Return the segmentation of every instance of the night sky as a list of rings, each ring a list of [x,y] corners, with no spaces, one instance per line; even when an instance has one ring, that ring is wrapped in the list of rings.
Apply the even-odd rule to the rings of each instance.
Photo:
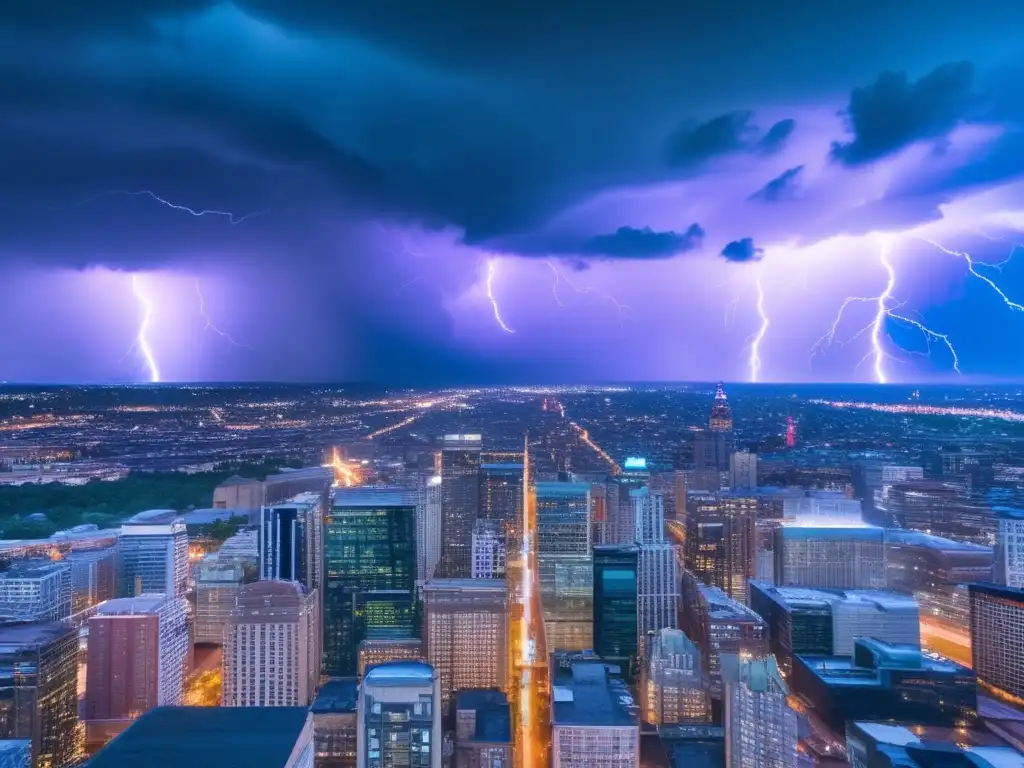
[[[1018,0],[713,1],[493,0],[3,0],[0,17],[0,380],[19,382],[216,381],[375,381],[409,385],[686,380],[909,381],[1024,379],[1024,247],[1024,156],[1024,4]]]

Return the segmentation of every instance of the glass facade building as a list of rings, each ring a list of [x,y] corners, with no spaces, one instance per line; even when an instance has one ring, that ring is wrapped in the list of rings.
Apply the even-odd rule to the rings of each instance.
[[[400,616],[403,606],[411,606],[416,575],[416,497],[399,488],[379,487],[338,489],[330,514],[325,517],[324,553],[323,636],[324,671],[331,676],[355,676],[357,669],[357,652],[360,642],[382,622],[384,628]],[[375,600],[374,594],[386,590],[386,599]]]
[[[441,530],[441,556],[437,576],[449,578],[470,578],[472,565],[472,529],[479,515],[481,453],[482,439],[480,435],[445,435],[442,439],[440,459],[442,525]]]
[[[118,593],[122,597],[158,593],[176,597],[184,596],[187,588],[188,566],[188,537],[185,523],[181,518],[168,522],[131,522],[122,526],[120,540],[120,581]],[[137,519],[151,513],[143,513]]]
[[[368,671],[359,689],[357,748],[357,768],[440,768],[443,749],[439,682],[437,674],[430,665],[420,662],[395,662],[378,666]]]
[[[885,589],[887,583],[885,537],[885,529],[868,526],[846,527],[821,526],[783,525],[774,531],[774,581],[776,585],[810,587],[829,589]]]
[[[322,494],[309,492],[284,503],[262,508],[259,534],[260,580],[280,580],[297,581],[310,591],[318,589],[320,585],[320,554],[322,547]]]
[[[720,496],[708,494],[692,494],[688,499],[688,511],[686,525],[685,558],[686,567],[705,584],[722,589],[729,597],[742,601],[747,599],[747,582],[754,576],[757,546],[756,528],[757,516],[757,499],[752,497],[724,494]]]
[[[627,676],[632,678],[635,673],[638,654],[637,586],[638,550],[635,546],[615,545],[594,547],[594,649],[598,656],[610,663],[619,665]]]

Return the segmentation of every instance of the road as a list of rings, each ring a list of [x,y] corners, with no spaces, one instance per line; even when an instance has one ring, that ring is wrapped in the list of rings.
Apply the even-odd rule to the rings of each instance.
[[[939,654],[970,668],[972,664],[971,643],[969,634],[963,630],[932,618],[922,618],[920,622],[921,641],[923,646]]]

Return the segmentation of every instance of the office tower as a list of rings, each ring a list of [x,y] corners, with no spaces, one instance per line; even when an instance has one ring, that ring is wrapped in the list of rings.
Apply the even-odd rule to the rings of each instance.
[[[318,597],[316,592],[308,593],[303,585],[294,581],[262,581],[242,586],[229,622],[224,653],[223,706],[271,706],[276,707],[309,706],[319,677],[320,666],[318,612]]]
[[[852,527],[826,527],[791,525],[782,525],[774,531],[774,548],[775,584],[779,586],[798,586],[831,589],[884,589],[886,585],[886,554],[884,529],[866,526]]]
[[[238,560],[230,558],[223,559],[217,553],[205,557],[197,564],[195,580],[194,642],[221,645],[225,644],[225,635],[235,602],[244,581],[244,567]]]
[[[639,549],[634,545],[607,545],[594,547],[594,650],[598,656],[609,663],[619,665],[628,679],[632,679],[638,656],[638,565]]]
[[[417,581],[421,583],[434,577],[441,555],[442,501],[442,478],[438,475],[432,475],[425,478],[425,482],[418,491],[416,513],[416,529]]]
[[[927,621],[940,621],[961,631],[969,625],[969,601],[967,585],[973,582],[987,582],[992,580],[994,557],[992,548],[967,542],[958,542],[914,531],[893,530],[886,533],[888,589],[913,595],[918,601],[923,619]]]
[[[321,576],[323,517],[323,495],[316,492],[307,492],[282,503],[262,507],[259,534],[260,562],[260,579],[294,581],[301,583],[309,592],[320,588]]]
[[[783,501],[783,518],[787,521],[794,521],[804,525],[815,525],[822,526],[833,525],[860,526],[864,524],[861,500],[850,498],[843,493],[831,491],[807,491],[800,495],[786,497]]]
[[[473,563],[471,576],[475,579],[497,579],[504,578],[507,558],[506,537],[502,535],[497,521],[488,519],[480,519],[475,524],[472,536],[472,553]]]
[[[643,677],[640,690],[644,721],[653,725],[672,725],[696,723],[709,723],[711,715],[710,701],[704,683],[700,649],[683,633],[676,629],[663,629],[647,635]]]
[[[40,558],[0,562],[0,624],[7,623],[39,621],[61,621],[70,619],[72,606],[72,589],[71,568],[69,564]]]
[[[948,729],[933,735],[928,729],[910,724],[904,725],[874,722],[849,722],[846,727],[846,746],[851,768],[889,768],[894,765],[903,768],[946,768],[950,766],[977,768],[1021,768],[1024,762],[1019,751],[997,739],[983,739],[977,731],[957,730],[955,740]]]
[[[188,538],[184,521],[179,518],[167,520],[168,510],[155,510],[137,515],[121,527],[119,576],[120,582],[118,593],[123,597],[129,597],[141,593],[154,594],[158,593],[180,598],[186,594],[188,570]],[[151,514],[155,520],[149,522]]]
[[[735,656],[727,656],[722,659],[723,675],[725,681],[724,718],[726,745],[726,765],[738,768],[797,768],[797,716],[787,703],[787,689],[773,657],[746,660]]]
[[[637,576],[638,593],[637,598],[637,617],[638,634],[641,639],[650,631],[676,627],[679,601],[679,582],[677,575],[676,547],[669,543],[652,543],[638,545]]]
[[[523,463],[481,463],[481,475],[479,516],[483,519],[496,521],[500,532],[506,542],[510,539],[513,548],[520,535],[519,528],[521,528],[523,496]]]
[[[144,594],[137,597],[111,600],[100,605],[88,624],[89,634],[84,718],[87,722],[87,743],[103,742],[130,724],[132,720],[153,707],[182,704],[186,678],[190,671],[192,650],[188,624],[186,598],[156,594]]]
[[[1024,666],[1019,662],[1024,656],[1024,590],[990,584],[970,584],[968,588],[970,597],[970,624],[972,667],[979,684],[997,697],[1020,705],[1024,704]]]
[[[690,493],[688,500],[688,517],[686,527],[685,558],[686,568],[694,573],[703,583],[720,588],[736,600],[746,601],[747,583],[754,575],[757,549],[756,543],[757,503],[755,498],[741,495],[725,494],[718,496]]]
[[[722,382],[718,382],[709,421],[709,427],[711,431],[718,432],[732,432],[733,426],[732,413],[725,394]]]
[[[537,563],[547,645],[552,650],[582,650],[593,646],[593,558],[590,525],[590,485],[586,483],[538,482],[535,486],[536,509]]]
[[[629,494],[633,487],[614,478],[606,483],[604,489],[604,511],[606,518],[604,525],[604,544],[630,544],[635,542],[636,531],[635,518],[635,504]]]
[[[720,658],[725,654],[735,654],[743,658],[761,658],[769,654],[769,635],[767,625],[762,617],[741,603],[729,597],[720,589],[702,584],[692,573],[684,570],[682,578],[682,593],[681,630],[703,650],[702,658],[712,696],[718,700],[722,697]]]
[[[593,768],[598,765],[619,768],[639,768],[639,712],[624,682],[611,676],[601,659],[556,654],[551,691],[552,768]]]
[[[757,454],[746,451],[731,453],[729,461],[730,487],[733,491],[748,492],[757,490]]]
[[[887,527],[897,527],[919,531],[955,540],[969,541],[991,546],[995,538],[995,519],[990,509],[968,498],[963,485],[957,483],[926,480],[917,480],[893,484],[889,490],[886,508]]]
[[[88,761],[89,768],[134,768],[138,766],[166,768],[200,768],[212,766],[243,766],[250,768],[312,768],[314,752],[312,717],[304,707],[158,707],[139,718],[115,740]]]
[[[357,768],[388,768],[392,766],[405,766],[409,768],[441,768],[443,745],[441,726],[440,685],[437,672],[428,664],[417,662],[396,662],[375,667],[366,674],[359,691],[357,743]]]
[[[942,476],[950,481],[963,483],[969,491],[976,493],[983,494],[991,490],[994,482],[994,458],[992,454],[974,451],[952,451],[940,453],[942,472]]]
[[[493,689],[457,691],[455,710],[456,719],[455,742],[455,768],[512,768],[512,742],[511,715],[508,699],[502,691]]]
[[[315,754],[315,768],[356,768],[358,717],[358,680],[354,678],[331,678],[320,687],[310,710],[313,723]]]
[[[43,768],[64,768],[76,764],[81,754],[80,734],[77,725],[77,679],[78,631],[69,624],[62,622],[34,622],[0,626],[0,712],[0,738],[31,740],[33,765]]]
[[[445,435],[441,441],[440,473],[442,480],[442,530],[441,556],[438,575],[447,578],[469,578],[471,574],[471,538],[473,526],[479,515],[480,491],[480,471],[481,435]]]
[[[380,664],[401,661],[427,661],[423,641],[418,638],[405,638],[403,639],[366,639],[361,642],[358,651],[358,668],[359,678],[363,677],[368,669]]]
[[[854,637],[869,636],[888,642],[920,646],[919,608],[913,597],[885,591],[846,591],[774,586],[752,581],[750,607],[763,618],[768,626],[771,651],[788,676],[791,669],[793,655],[852,656]]]
[[[793,692],[811,703],[815,712],[833,732],[843,733],[846,722],[859,720],[899,721],[927,726],[970,727],[977,723],[977,688],[974,674],[970,669],[947,659],[923,653],[915,646],[894,644],[867,637],[857,637],[852,657],[801,655],[794,656],[793,672],[789,680]]]
[[[357,669],[357,648],[366,634],[366,626],[359,612],[364,593],[382,590],[403,593],[407,600],[412,600],[416,570],[415,534],[416,497],[398,488],[380,487],[337,488],[330,514],[325,519],[324,554],[323,637],[324,673],[334,676],[355,676]]]
[[[664,495],[660,492],[651,492],[648,487],[630,490],[630,497],[634,504],[635,540],[636,544],[663,543],[665,540],[664,526],[665,522],[664,503]]]
[[[998,583],[1015,588],[1024,588],[1024,509],[1005,507],[994,507],[993,511],[997,524],[996,547],[997,562],[995,579]]]
[[[482,688],[502,688],[506,685],[508,596],[504,580],[464,579],[434,579],[423,587],[424,611],[424,634],[427,660],[436,672],[441,694],[441,703],[447,710],[455,691]]]
[[[71,572],[72,604],[71,611],[73,616],[104,601],[116,597],[118,548],[116,544],[108,547],[72,551],[64,557],[64,562],[69,564]]]

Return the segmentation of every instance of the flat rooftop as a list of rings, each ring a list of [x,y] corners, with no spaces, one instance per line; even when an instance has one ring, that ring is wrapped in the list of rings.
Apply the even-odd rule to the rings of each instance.
[[[779,603],[789,606],[809,606],[842,603],[860,603],[866,605],[873,605],[879,610],[910,609],[918,610],[918,603],[914,597],[884,590],[837,590],[790,586],[778,586],[752,580],[751,584]]]
[[[69,633],[74,633],[77,638],[77,631],[69,624],[61,622],[27,622],[23,623],[7,624],[0,626],[0,651],[8,648],[44,644],[60,638]]]
[[[168,597],[162,593],[151,593],[131,597],[111,599],[99,604],[96,608],[96,614],[101,616],[108,615],[118,615],[151,614],[167,601]]]
[[[341,713],[350,713],[355,714],[357,710],[358,694],[358,679],[354,678],[330,678],[320,689],[311,707],[310,711],[316,714]]]
[[[570,669],[559,668],[552,682],[552,722],[554,726],[639,726],[638,709],[625,683],[608,675],[605,663],[598,659],[572,660]]]
[[[763,618],[751,609],[739,602],[729,597],[719,588],[702,584],[698,584],[698,588],[701,595],[708,605],[709,618],[719,620],[753,621],[759,623],[763,623]]]
[[[146,713],[85,763],[88,768],[137,768],[141,766],[157,766],[170,768],[284,768],[305,726],[309,711],[301,707],[158,707]]]

